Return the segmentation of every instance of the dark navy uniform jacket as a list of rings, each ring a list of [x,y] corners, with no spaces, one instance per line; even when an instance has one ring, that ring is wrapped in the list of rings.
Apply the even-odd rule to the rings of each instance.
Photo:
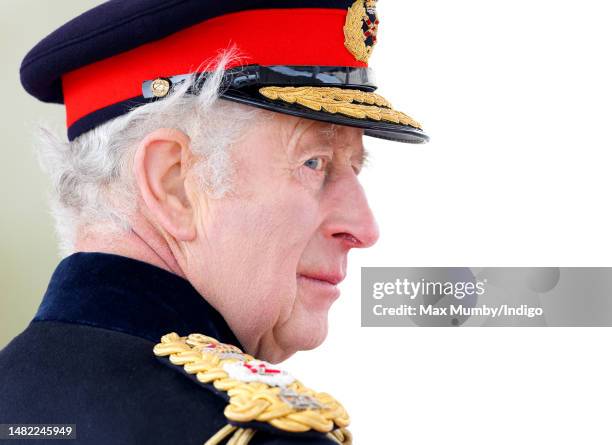
[[[30,325],[0,352],[0,424],[76,424],[76,440],[69,443],[86,444],[201,445],[228,422],[223,413],[226,401],[164,363],[152,353],[153,348],[163,335],[173,332],[183,335],[198,332],[242,348],[225,321],[185,279],[148,263],[113,254],[78,252],[63,259],[54,272],[40,307]],[[323,434],[287,434],[266,431],[256,433],[250,444],[333,444]],[[28,444],[58,442],[49,440],[28,440]]]

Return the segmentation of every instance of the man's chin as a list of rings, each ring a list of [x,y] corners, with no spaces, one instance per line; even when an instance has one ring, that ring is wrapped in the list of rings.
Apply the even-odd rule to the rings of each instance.
[[[321,345],[327,337],[327,319],[325,316],[325,320],[312,323],[308,328],[288,327],[284,327],[283,332],[276,333],[276,338],[279,339],[278,347],[271,351],[265,351],[260,358],[271,363],[279,363],[289,358],[297,352],[311,350]]]
[[[293,350],[292,354],[299,351],[305,351],[315,349],[323,343],[327,336],[328,331],[327,318],[313,323],[306,328],[297,330],[297,332],[293,332],[291,337],[287,343],[287,349]]]

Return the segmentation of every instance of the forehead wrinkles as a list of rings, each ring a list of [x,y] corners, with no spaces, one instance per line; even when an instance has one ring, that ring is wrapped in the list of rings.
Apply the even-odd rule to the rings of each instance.
[[[289,137],[286,145],[288,154],[298,154],[300,147],[300,142],[302,138],[312,127],[316,125],[320,125],[320,123],[316,121],[307,119],[302,119],[300,118],[291,128],[289,132]]]
[[[337,129],[337,125],[333,124],[328,124],[330,125],[322,125],[319,129],[319,134],[324,138],[331,141],[331,140],[335,139],[338,132]]]

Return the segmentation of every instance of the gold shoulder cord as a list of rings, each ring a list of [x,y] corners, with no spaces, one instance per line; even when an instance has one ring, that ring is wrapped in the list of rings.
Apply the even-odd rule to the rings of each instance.
[[[350,421],[347,413],[341,404],[328,394],[316,392],[306,387],[287,373],[266,362],[258,360],[232,345],[221,343],[211,337],[195,333],[182,338],[174,332],[161,337],[161,342],[155,346],[153,351],[156,356],[168,357],[172,364],[182,366],[187,373],[195,375],[199,382],[213,384],[216,389],[226,392],[229,397],[229,402],[224,411],[226,418],[235,424],[229,423],[212,436],[204,445],[219,445],[227,439],[226,445],[247,445],[256,432],[254,428],[241,428],[235,423],[264,422],[287,432],[304,432],[312,430],[324,433],[336,443],[347,445],[352,444],[352,436],[346,428]]]

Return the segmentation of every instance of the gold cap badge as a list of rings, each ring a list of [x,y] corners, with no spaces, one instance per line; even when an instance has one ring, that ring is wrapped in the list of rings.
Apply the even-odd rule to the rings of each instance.
[[[376,9],[376,0],[356,0],[348,10],[344,28],[345,42],[345,46],[357,60],[367,63],[377,39],[377,34],[379,22]]]

